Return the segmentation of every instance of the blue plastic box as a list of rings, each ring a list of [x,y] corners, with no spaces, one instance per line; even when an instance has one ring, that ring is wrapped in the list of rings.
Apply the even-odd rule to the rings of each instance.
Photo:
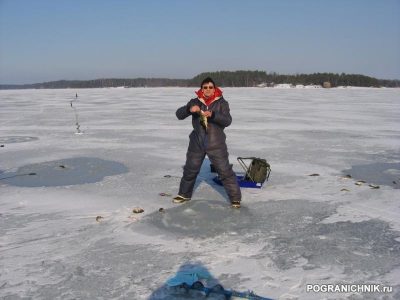
[[[242,180],[243,176],[236,176],[238,180],[239,186],[242,188],[261,188],[265,181],[259,183],[248,180]],[[213,178],[213,180],[214,182],[222,186],[222,184],[221,179],[217,176]]]

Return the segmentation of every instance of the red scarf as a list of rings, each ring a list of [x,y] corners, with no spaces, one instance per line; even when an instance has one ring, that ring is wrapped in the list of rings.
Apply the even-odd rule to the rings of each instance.
[[[207,107],[217,98],[222,96],[222,91],[217,87],[215,87],[215,89],[214,94],[209,97],[210,98],[205,98],[205,97],[201,89],[199,91],[195,92],[199,98],[199,99],[203,99]]]

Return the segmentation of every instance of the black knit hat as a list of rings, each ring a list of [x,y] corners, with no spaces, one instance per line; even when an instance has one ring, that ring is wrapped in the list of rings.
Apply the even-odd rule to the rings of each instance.
[[[215,86],[216,86],[212,78],[210,77],[208,77],[204,79],[201,84],[200,88],[202,88],[203,84],[205,83],[209,83],[211,82],[215,88]]]

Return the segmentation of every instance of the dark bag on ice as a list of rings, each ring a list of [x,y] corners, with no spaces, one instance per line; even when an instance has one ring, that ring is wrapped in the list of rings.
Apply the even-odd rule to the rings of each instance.
[[[270,166],[265,159],[255,158],[254,158],[251,164],[250,174],[250,178],[251,178],[256,182],[261,182],[265,181],[269,172]]]
[[[271,172],[270,165],[265,159],[258,158],[254,157],[244,158],[238,157],[238,161],[245,170],[246,172],[245,176],[243,176],[243,180],[248,180],[259,183],[263,182],[268,179],[270,172]],[[251,159],[251,163],[247,168],[246,164],[242,161],[246,159]]]

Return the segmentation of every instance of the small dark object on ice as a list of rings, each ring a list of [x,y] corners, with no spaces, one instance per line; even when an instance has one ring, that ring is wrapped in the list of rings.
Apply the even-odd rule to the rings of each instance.
[[[143,209],[139,208],[135,208],[134,210],[133,208],[133,213],[142,213],[145,211]]]
[[[103,218],[104,217],[98,216],[97,215],[96,220],[97,222],[101,221]]]
[[[360,186],[366,183],[366,181],[361,180],[359,181],[358,181],[354,184]]]
[[[320,174],[316,173],[308,175],[309,176],[320,176]]]
[[[4,145],[0,145],[0,147],[4,147]]]
[[[165,213],[165,210],[162,208],[160,208],[159,211],[159,213]]]
[[[163,176],[166,178],[172,178],[170,177],[175,178],[182,178],[178,176],[168,175]]]
[[[160,193],[159,195],[162,197],[167,196],[168,197],[172,197],[172,194]]]
[[[369,184],[369,187],[372,189],[378,189],[381,187],[373,184]]]
[[[65,168],[65,166],[63,165],[58,166],[61,168]]]

